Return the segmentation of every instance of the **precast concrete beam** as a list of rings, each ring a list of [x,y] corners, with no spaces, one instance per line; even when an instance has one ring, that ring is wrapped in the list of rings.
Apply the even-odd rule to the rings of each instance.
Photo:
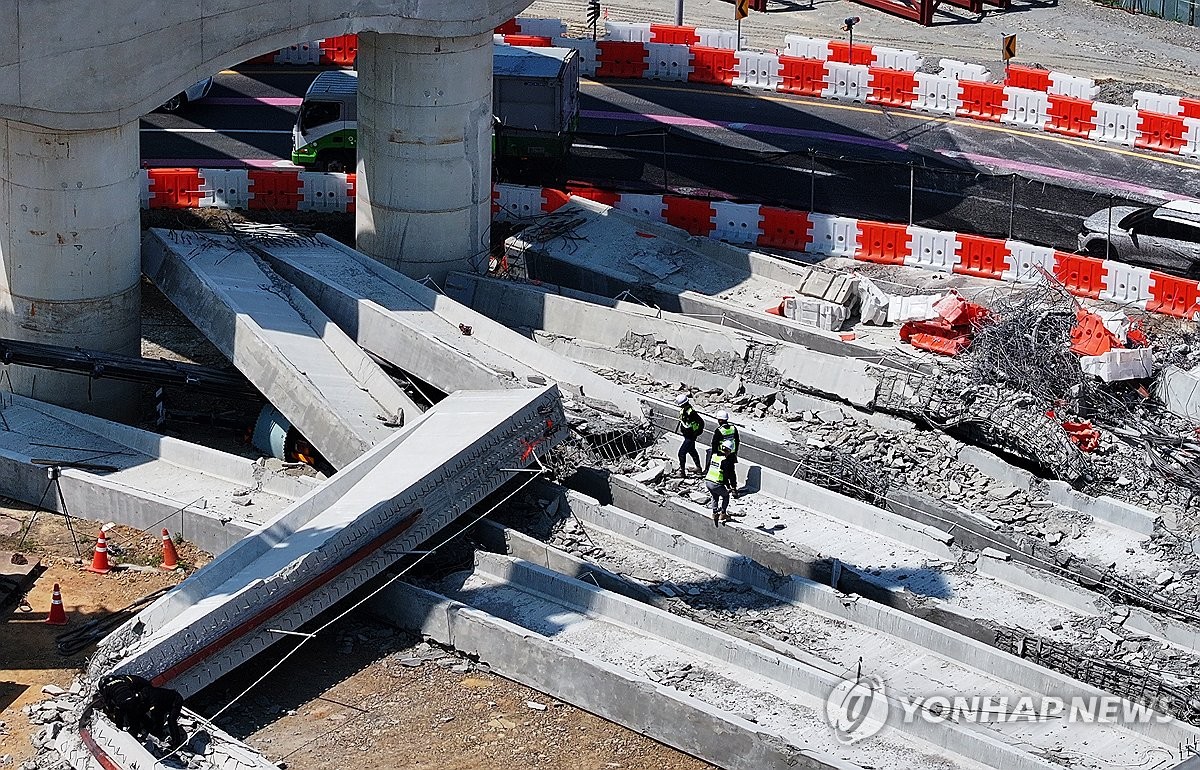
[[[456,392],[343,469],[324,484],[208,564],[107,638],[89,666],[93,678],[110,670],[139,674],[189,696],[222,676],[309,621],[403,557],[507,482],[532,478],[524,469],[568,434],[557,389]]]
[[[845,401],[861,408],[872,405],[879,383],[868,374],[869,366],[861,360],[825,353],[742,329],[740,325],[716,327],[712,323],[664,310],[610,300],[580,292],[560,293],[560,287],[544,284],[537,286],[457,273],[446,283],[449,295],[510,327],[532,329],[594,343],[604,349],[586,363],[598,365],[605,350],[615,356],[621,347],[636,353],[640,348],[655,354],[647,363],[665,362],[689,366],[696,360],[704,361],[705,369],[696,371],[735,376],[766,386],[795,383],[796,387]],[[673,349],[677,360],[664,355],[659,346]],[[690,380],[687,375],[672,380]],[[638,337],[648,340],[643,346]]]
[[[564,391],[589,400],[603,402],[620,412],[640,416],[642,407],[636,394],[601,377],[590,370],[544,348],[491,319],[378,262],[321,234],[315,239],[297,239],[294,245],[276,237],[255,247],[275,271],[298,288],[365,350],[447,393],[462,389],[501,389],[536,386],[556,381]],[[447,285],[448,289],[461,274],[455,274]]]
[[[777,258],[710,239],[696,237],[665,223],[649,221],[595,202],[575,197],[544,221],[573,223],[569,237],[542,237],[542,228],[532,226],[506,240],[507,255],[525,265],[531,278],[611,298],[630,294],[665,311],[676,312],[724,327],[753,332],[834,355],[881,358],[888,352],[841,340],[838,334],[803,325],[793,320],[764,312],[768,307],[777,306],[783,297],[797,294],[795,287],[801,277],[800,268]]]
[[[491,30],[463,37],[425,37],[368,33],[358,35],[358,161],[356,191],[356,245],[362,252],[415,279],[429,277],[440,286],[451,269],[482,273],[489,259],[492,185],[492,78],[493,34]]]
[[[890,689],[930,690],[932,683],[902,682],[912,670],[911,662],[931,653],[952,662],[934,664],[938,682],[954,681],[956,692],[999,695],[1011,685],[1028,695],[1038,693],[1064,698],[1094,698],[1105,695],[1103,690],[944,627],[874,601],[847,601],[845,592],[795,576],[782,576],[744,556],[647,519],[546,482],[534,491],[539,498],[557,500],[558,516],[571,516],[592,533],[599,531],[636,544],[640,548],[753,587],[768,600],[794,605],[816,615],[824,615],[868,631],[854,642],[826,640],[820,656],[837,664],[835,649],[854,650],[853,656],[868,653],[863,670],[884,676]],[[1169,746],[1187,745],[1200,733],[1197,728],[1181,721],[1165,719],[1106,726],[1110,741],[1126,730]],[[533,557],[525,559],[571,577],[590,581],[583,573],[590,563],[573,566],[564,553],[542,542],[543,554],[511,535],[506,539]],[[1085,725],[1055,725],[1055,739],[1063,739],[1062,731],[1080,729],[1079,742],[1093,742],[1081,735],[1095,728]],[[628,586],[602,576],[601,587],[629,596]],[[988,639],[992,631],[987,621],[976,621],[981,639]],[[1107,615],[1111,608],[1091,607],[1085,613]],[[960,623],[971,623],[971,618],[961,618]],[[893,665],[905,671],[889,670]]]
[[[0,337],[132,355],[140,354],[139,165],[139,136],[137,120],[104,130],[73,132],[46,130],[8,120],[0,121]],[[107,416],[128,418],[137,410],[136,385],[13,365],[6,368],[12,392]]]
[[[288,284],[232,237],[155,229],[148,232],[143,245],[143,271],[204,334],[336,468],[344,467],[393,432],[393,426],[418,415],[419,409],[383,370],[296,288]]]
[[[222,0],[218,2],[149,4],[132,0],[111,0],[100,15],[89,6],[52,0],[3,0],[0,11],[0,118],[65,130],[108,128],[136,121],[191,84],[251,58],[301,42],[366,31],[429,37],[467,37],[486,34],[530,5],[528,0],[477,0],[386,2],[375,0],[308,0],[302,4],[272,0]]]
[[[220,553],[318,485],[316,479],[279,475],[254,461],[7,393],[0,398],[0,494],[56,512],[73,515],[104,520],[152,531],[164,526],[210,553]],[[68,466],[74,460],[111,466],[116,470],[92,472]],[[54,462],[61,462],[56,491],[47,473]]]
[[[436,587],[451,600],[495,616],[521,630],[493,647],[476,647],[469,635],[461,635],[451,608],[428,614],[420,629],[490,663],[495,659],[510,664],[511,644],[527,648],[534,639],[571,651],[573,660],[588,663],[593,673],[574,668],[574,676],[545,679],[546,667],[526,653],[520,659],[523,666],[500,665],[500,674],[525,667],[518,681],[537,676],[541,681],[533,686],[574,703],[587,690],[594,704],[599,672],[617,670],[653,689],[651,673],[687,665],[697,680],[660,688],[684,691],[694,710],[725,715],[714,734],[698,735],[693,720],[679,719],[667,725],[628,702],[633,688],[604,692],[605,716],[726,768],[787,767],[837,767],[847,761],[862,766],[920,769],[941,762],[946,768],[1009,768],[1013,770],[1052,770],[1053,764],[1002,733],[946,721],[890,719],[883,740],[841,745],[828,725],[825,706],[831,691],[844,681],[844,667],[791,657],[701,624],[522,561],[477,551],[474,571],[449,576]],[[756,735],[753,740],[734,728],[752,721]]]
[[[390,586],[368,605],[375,616],[402,629],[418,631],[439,642],[485,661],[492,671],[721,767],[739,770],[859,770],[861,766],[815,750],[793,747],[754,723],[621,668],[593,658],[587,653],[530,631],[511,621],[431,591],[400,582]]]

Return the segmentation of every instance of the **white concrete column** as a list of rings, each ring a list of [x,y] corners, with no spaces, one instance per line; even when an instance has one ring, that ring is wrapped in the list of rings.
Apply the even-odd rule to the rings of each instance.
[[[468,37],[436,38],[360,32],[358,39],[358,152],[356,200],[356,236],[358,249],[415,279],[431,276],[440,286],[449,270],[481,272],[487,267],[491,215],[492,95],[493,32]]]
[[[132,355],[140,354],[140,289],[139,136],[137,120],[117,128],[83,132],[54,131],[0,119],[0,336],[61,346],[87,348]],[[9,366],[6,371],[14,390],[23,395],[106,416],[128,416],[135,408],[136,385],[102,380],[89,382],[87,378],[40,369]],[[0,373],[0,391],[8,386]]]

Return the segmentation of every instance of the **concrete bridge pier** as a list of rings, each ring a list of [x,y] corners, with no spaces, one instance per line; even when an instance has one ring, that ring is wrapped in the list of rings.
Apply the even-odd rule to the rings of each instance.
[[[0,336],[69,347],[79,347],[136,355],[140,353],[140,297],[139,136],[137,119],[115,128],[80,131],[53,130],[7,120],[0,123]],[[125,417],[135,409],[136,386],[24,367],[8,366],[12,389],[19,394],[110,417]],[[9,386],[0,374],[0,391]]]
[[[487,263],[491,214],[493,33],[490,29],[477,35],[441,38],[363,32],[358,37],[358,130],[359,152],[356,195],[356,241],[358,249],[418,281],[428,275],[441,287],[449,271],[483,272]]]

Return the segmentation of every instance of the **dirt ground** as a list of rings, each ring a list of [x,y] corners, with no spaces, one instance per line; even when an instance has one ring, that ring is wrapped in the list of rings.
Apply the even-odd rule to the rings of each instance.
[[[382,764],[396,768],[460,770],[540,768],[700,770],[711,766],[647,738],[510,681],[365,616],[349,616],[332,634],[315,638],[217,720],[219,724],[271,758],[294,768],[367,769]],[[21,707],[48,698],[40,690],[47,683],[67,688],[95,646],[68,658],[58,654],[54,638],[184,578],[184,573],[155,570],[161,551],[161,535],[116,526],[107,533],[128,566],[103,577],[87,571],[100,522],[74,520],[86,564],[79,564],[62,516],[39,512],[23,551],[46,568],[27,595],[29,609],[15,609],[0,622],[0,759],[0,766],[18,766],[34,754],[29,738],[38,728],[29,724]],[[217,713],[266,669],[258,663],[217,683],[188,704],[206,716]],[[32,508],[0,498],[0,553],[15,550]],[[60,584],[69,623],[66,627],[45,625],[54,582]],[[180,563],[194,569],[209,558],[184,542],[178,546]]]
[[[272,759],[296,768],[364,768],[377,763],[416,770],[480,770],[496,768],[573,768],[603,770],[609,768],[697,770],[711,766],[602,719],[493,674],[365,616],[347,620],[336,635],[317,639],[260,685],[269,696],[252,692],[244,699],[250,708],[233,707],[217,723],[234,734],[251,736],[246,741]],[[234,676],[196,700],[202,713],[212,714],[251,683],[250,673]]]

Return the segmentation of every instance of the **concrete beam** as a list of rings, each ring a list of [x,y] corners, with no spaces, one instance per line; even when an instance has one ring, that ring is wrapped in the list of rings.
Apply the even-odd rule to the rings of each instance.
[[[296,286],[365,350],[448,393],[461,389],[498,389],[537,386],[556,381],[566,393],[610,404],[612,409],[636,416],[642,413],[638,396],[579,365],[542,348],[503,325],[370,258],[321,234],[315,239],[292,245],[276,239],[255,246],[277,273]],[[448,291],[459,283],[453,275],[447,284]]]
[[[140,529],[168,528],[208,552],[220,553],[317,486],[316,479],[278,475],[254,461],[25,398],[8,394],[0,398],[0,494],[61,513],[64,505],[70,515],[116,522]],[[50,485],[46,465],[33,465],[32,459],[92,462],[116,467],[117,471],[98,473],[63,467],[57,483],[62,499]]]
[[[294,631],[399,560],[508,481],[528,477],[520,470],[567,435],[557,389],[551,387],[541,390],[459,391],[360,457],[303,500],[297,502],[196,573],[108,637],[89,665],[93,677],[112,670],[140,674],[190,696],[284,637],[279,631]]]
[[[450,295],[511,328],[528,328],[589,341],[612,351],[629,341],[630,335],[650,337],[684,356],[680,363],[690,366],[693,360],[705,360],[707,369],[767,386],[794,383],[799,388],[849,402],[857,407],[869,407],[873,403],[878,384],[864,361],[835,354],[824,353],[738,328],[720,327],[673,312],[617,301],[598,304],[574,292],[568,296],[557,293],[558,286],[536,286],[482,277],[457,274],[447,290]]]
[[[574,651],[581,659],[617,665],[640,679],[653,658],[668,664],[685,659],[704,678],[705,686],[684,689],[692,699],[720,711],[731,711],[726,690],[738,688],[737,709],[744,709],[759,722],[762,738],[808,749],[792,749],[795,764],[820,762],[839,745],[827,726],[824,708],[830,691],[844,680],[840,667],[792,658],[709,627],[533,565],[497,555],[477,552],[474,572],[441,583],[450,598],[493,613],[526,631],[509,642],[532,636],[551,640]],[[1025,770],[1048,770],[1054,766],[1006,737],[949,721],[939,724],[889,719],[888,743],[915,758],[928,752],[951,762],[953,767],[1000,767]],[[866,741],[842,747],[837,756],[862,764],[881,764],[877,747]],[[717,760],[698,754],[725,767],[752,767],[747,757],[730,757],[728,745]],[[698,737],[681,725],[673,730],[696,742]],[[488,660],[493,651],[466,649]],[[609,699],[620,701],[619,693],[609,693]],[[462,641],[451,641],[462,650]],[[729,713],[727,720],[740,718]]]
[[[220,2],[151,4],[129,0],[112,0],[99,15],[86,6],[41,0],[6,0],[0,4],[0,106],[0,118],[65,130],[105,128],[134,122],[188,86],[223,69],[299,42],[365,31],[432,37],[456,37],[486,34],[527,7],[530,0],[456,0],[452,2],[378,2],[374,0],[313,0],[300,4],[270,0],[224,0]],[[452,80],[441,87],[453,88]]]
[[[792,575],[783,577],[735,551],[730,551],[598,501],[580,493],[549,484],[541,484],[537,496],[558,500],[562,510],[582,523],[711,572],[747,584],[771,599],[796,604],[902,641],[913,646],[913,659],[930,652],[1030,692],[1065,698],[1102,696],[1105,691],[997,649],[986,642],[972,639],[938,625],[875,602],[845,601],[845,594],[832,587]],[[1188,743],[1200,734],[1195,727],[1176,720],[1125,724],[1124,728],[1171,746]],[[628,595],[628,591],[601,584],[604,589]],[[569,576],[576,576],[545,562],[546,567]],[[547,562],[560,562],[563,556],[543,556]],[[1104,611],[1094,606],[1087,613]],[[584,568],[596,566],[584,561]]]
[[[859,770],[856,764],[811,750],[793,748],[748,721],[682,695],[670,688],[651,682],[465,604],[402,582],[389,587],[368,605],[376,616],[401,628],[419,631],[464,653],[478,655],[495,672],[722,767],[739,770]]]
[[[766,308],[778,304],[783,296],[794,295],[801,268],[778,259],[706,238],[697,238],[665,223],[652,222],[586,199],[574,198],[552,215],[552,221],[572,221],[571,238],[542,238],[538,227],[529,227],[507,240],[506,251],[511,258],[522,261],[532,278],[603,296],[617,297],[631,291],[641,300],[667,311],[677,312],[721,326],[758,333],[834,355],[886,360],[889,352],[841,340],[838,334],[801,325],[790,319],[765,313]]]
[[[414,419],[420,410],[386,374],[299,291],[281,279],[230,236],[152,229],[143,243],[143,271],[203,333],[337,469],[345,466],[393,432],[383,423]]]

